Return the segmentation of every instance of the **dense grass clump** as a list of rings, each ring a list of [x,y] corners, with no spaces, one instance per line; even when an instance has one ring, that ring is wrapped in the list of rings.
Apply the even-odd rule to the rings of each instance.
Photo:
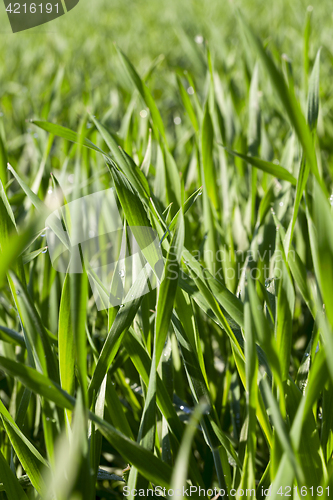
[[[118,2],[104,18],[102,1],[86,23],[100,28],[87,37],[75,27],[68,47],[65,30],[58,25],[55,35],[36,33],[36,40],[20,34],[13,42],[11,56],[4,50],[1,74],[0,194],[0,499],[82,500],[165,496],[218,498],[223,496],[279,499],[283,496],[328,498],[333,491],[333,293],[332,171],[333,133],[331,105],[332,56],[328,42],[330,21],[327,1],[322,3],[316,15],[300,1],[287,11],[292,34],[281,23],[284,2],[276,2],[269,13],[255,2],[245,2],[239,10],[228,4],[224,19],[219,5],[212,0],[205,14],[196,2],[181,15],[173,1],[158,28],[144,16],[146,5],[125,37]],[[119,292],[113,281],[106,287],[86,261],[81,272],[58,272],[45,237],[50,229],[70,243],[72,227],[81,227],[68,208],[73,201],[113,187],[125,234],[143,227],[157,235],[164,266],[163,279],[145,295],[139,297],[140,275],[124,303],[113,306],[111,296]],[[64,206],[57,224],[47,229],[46,218],[60,206]],[[100,247],[105,247],[104,218],[97,219]],[[157,261],[151,246],[142,252],[149,263]],[[135,37],[145,26],[152,26],[149,38]],[[260,16],[260,38],[250,26],[256,24],[255,15]],[[113,29],[119,44],[110,44],[108,29]],[[45,58],[39,42],[43,37],[49,58]],[[224,35],[217,29],[218,18],[225,29]],[[111,241],[121,247],[119,233]],[[118,25],[111,13],[119,13]],[[81,246],[75,258],[83,257]]]

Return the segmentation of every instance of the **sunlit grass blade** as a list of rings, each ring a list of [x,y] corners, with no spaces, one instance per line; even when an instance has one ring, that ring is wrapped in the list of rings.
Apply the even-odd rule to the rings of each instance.
[[[75,143],[79,143],[80,145],[80,140],[78,134],[67,128],[50,122],[37,120],[30,121],[37,126],[50,133],[54,135]],[[102,150],[93,144],[90,140],[85,138],[83,141],[83,145],[100,153],[105,154]]]
[[[240,158],[256,168],[257,168],[272,175],[277,178],[290,182],[292,185],[296,185],[296,181],[295,177],[291,174],[284,168],[274,163],[263,160],[262,159],[250,156],[231,150],[227,148],[224,148],[228,153],[232,155]]]
[[[63,286],[59,314],[58,337],[59,366],[60,382],[63,389],[71,395],[74,395],[75,385],[75,349],[73,329],[71,314],[70,289],[70,279],[69,275],[66,275]]]

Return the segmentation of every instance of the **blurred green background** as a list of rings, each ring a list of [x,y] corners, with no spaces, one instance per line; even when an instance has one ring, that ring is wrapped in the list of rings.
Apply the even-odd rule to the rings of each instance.
[[[134,89],[119,65],[114,46],[115,41],[129,58],[142,77],[156,62],[148,84],[158,105],[168,130],[175,129],[173,122],[175,116],[184,117],[184,110],[178,93],[175,74],[188,70],[193,77],[199,97],[204,97],[207,90],[207,67],[205,49],[207,43],[213,56],[215,66],[238,112],[245,108],[249,82],[249,70],[255,61],[251,61],[246,69],[246,59],[252,55],[247,52],[247,43],[236,21],[235,8],[239,9],[272,53],[278,64],[289,62],[296,84],[296,92],[304,92],[299,97],[305,109],[306,93],[303,76],[310,71],[318,48],[322,46],[321,65],[321,100],[324,104],[319,122],[318,134],[324,137],[322,116],[325,116],[325,127],[333,128],[331,80],[333,76],[332,51],[333,5],[329,0],[323,0],[310,7],[306,0],[278,0],[271,2],[256,0],[223,1],[217,0],[192,1],[164,0],[81,0],[78,6],[64,16],[42,26],[15,34],[11,33],[4,6],[1,4],[0,97],[0,110],[8,145],[9,161],[23,172],[28,173],[37,169],[38,159],[33,151],[45,147],[39,143],[40,132],[27,121],[34,118],[52,121],[75,130],[87,109],[106,122],[111,131],[118,131]],[[273,148],[276,156],[284,138],[289,129],[281,111],[275,120],[267,113],[267,128],[272,127]],[[304,47],[306,20],[311,13],[310,47]],[[270,82],[265,81],[265,99],[269,97]],[[171,148],[176,147],[177,141],[171,141]],[[61,168],[61,162],[52,168]],[[134,113],[140,113],[139,105]],[[34,148],[28,148],[33,140]],[[262,113],[265,119],[265,105]]]
[[[302,61],[304,27],[308,2],[304,0],[277,0],[273,2],[258,0],[240,0],[236,2],[225,0],[158,0],[80,0],[79,5],[66,15],[43,26],[12,35],[3,2],[0,11],[0,38],[1,42],[0,59],[0,94],[3,111],[10,111],[9,100],[15,109],[15,116],[10,117],[17,125],[22,119],[43,114],[43,104],[60,67],[65,69],[62,99],[71,99],[83,91],[88,94],[98,91],[103,94],[105,107],[110,106],[110,92],[118,77],[113,45],[114,40],[142,73],[147,69],[154,58],[161,54],[165,55],[165,62],[159,66],[157,73],[161,92],[167,92],[164,79],[166,74],[170,77],[165,65],[186,67],[197,72],[195,76],[200,77],[200,46],[195,50],[195,36],[203,36],[209,44],[216,59],[216,66],[229,72],[239,65],[243,48],[233,11],[236,4],[258,34],[267,42],[273,43],[280,53],[286,53],[293,62],[297,77]],[[320,45],[324,47],[323,60],[332,58],[333,4],[327,0],[321,0],[314,3],[312,15],[312,32],[310,52],[313,58]]]

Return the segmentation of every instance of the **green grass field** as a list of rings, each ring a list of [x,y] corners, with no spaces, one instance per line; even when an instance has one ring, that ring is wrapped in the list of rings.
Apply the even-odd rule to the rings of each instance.
[[[81,500],[131,498],[252,498],[276,500],[283,498],[329,498],[333,493],[333,97],[332,6],[325,0],[311,6],[300,0],[269,3],[258,0],[185,2],[167,1],[81,1],[78,7],[48,25],[12,35],[4,8],[0,13],[0,266],[0,500]],[[85,260],[83,273],[60,272],[54,264],[48,237],[50,230],[70,241],[82,226],[85,214],[73,221],[70,202],[113,187],[124,228],[151,228],[157,236],[163,256],[164,275],[157,287],[141,297],[142,277],[133,284],[124,303],[112,306],[116,280],[104,285]],[[47,228],[46,217],[60,206],[64,206],[58,226]],[[149,246],[142,252],[148,263],[156,263],[156,254]],[[110,222],[100,217],[97,227],[101,230]],[[99,234],[98,243],[103,249],[106,240]]]

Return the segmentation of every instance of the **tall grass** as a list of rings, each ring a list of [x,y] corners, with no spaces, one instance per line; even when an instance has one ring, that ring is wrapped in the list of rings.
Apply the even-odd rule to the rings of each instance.
[[[232,496],[280,497],[329,497],[332,486],[333,278],[332,191],[332,119],[330,109],[331,54],[325,43],[321,52],[317,36],[311,35],[312,15],[298,4],[303,34],[295,33],[295,54],[303,53],[301,64],[280,53],[273,36],[263,44],[240,11],[232,10],[234,35],[243,49],[230,47],[227,38],[221,65],[215,25],[210,26],[212,43],[189,35],[185,26],[177,32],[183,44],[168,61],[175,68],[166,74],[165,60],[157,57],[141,72],[117,45],[111,48],[116,78],[102,69],[107,45],[99,48],[95,35],[85,47],[88,63],[70,71],[71,56],[62,48],[60,35],[55,36],[54,60],[38,62],[38,52],[26,55],[37,86],[24,90],[23,72],[7,63],[9,76],[2,97],[3,121],[0,136],[0,437],[0,498],[11,500],[24,498],[68,500],[121,497],[125,485],[129,494],[154,488],[187,489],[197,499],[200,490],[219,489]],[[158,232],[166,273],[156,290],[118,306],[97,310],[87,274],[61,274],[52,267],[45,240],[45,223],[55,192],[62,204],[114,186],[125,226],[147,226]],[[68,57],[63,66],[56,65],[56,50]]]

